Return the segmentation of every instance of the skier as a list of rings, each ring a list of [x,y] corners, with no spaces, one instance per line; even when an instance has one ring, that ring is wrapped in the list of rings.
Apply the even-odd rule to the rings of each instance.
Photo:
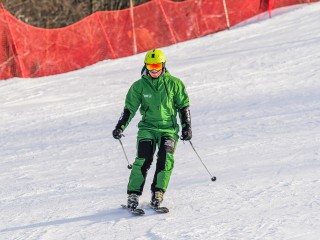
[[[139,203],[139,197],[142,194],[148,171],[153,161],[153,156],[158,146],[156,169],[151,187],[152,196],[150,204],[153,209],[159,208],[160,204],[163,200],[163,196],[167,189],[170,178],[174,165],[174,153],[179,137],[179,129],[176,116],[179,115],[182,128],[181,140],[188,140],[192,139],[191,120],[189,106],[189,98],[184,85],[182,81],[169,73],[166,67],[166,58],[163,52],[159,49],[155,49],[147,52],[145,56],[141,79],[134,82],[127,93],[123,112],[115,128],[112,133],[115,139],[120,139],[124,130],[135,115],[139,107],[142,118],[138,125],[137,146],[137,154],[131,172],[127,188],[128,197],[127,204],[128,209],[136,209]]]

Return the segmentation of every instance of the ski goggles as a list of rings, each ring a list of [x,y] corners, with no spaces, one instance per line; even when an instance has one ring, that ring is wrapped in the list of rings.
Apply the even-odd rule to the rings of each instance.
[[[146,68],[149,70],[157,70],[158,71],[162,69],[163,65],[162,63],[156,63],[154,64],[146,64]]]

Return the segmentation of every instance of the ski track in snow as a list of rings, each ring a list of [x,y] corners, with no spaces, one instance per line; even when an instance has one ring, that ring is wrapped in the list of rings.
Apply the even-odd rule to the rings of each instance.
[[[168,61],[167,65],[171,73],[184,81],[190,96],[193,127],[193,144],[205,163],[217,180],[213,183],[188,143],[180,142],[177,149],[175,168],[163,205],[171,209],[169,214],[157,214],[147,206],[151,195],[149,191],[155,164],[151,168],[140,203],[146,212],[145,216],[134,216],[119,206],[126,202],[126,187],[129,174],[121,147],[110,135],[122,111],[125,95],[132,82],[139,78],[144,53],[126,58],[102,62],[75,72],[35,79],[13,79],[0,82],[0,119],[0,171],[0,239],[12,240],[101,239],[157,239],[161,240],[192,239],[255,239],[318,240],[320,235],[320,149],[320,2],[315,4],[296,6],[289,12],[282,9],[271,19],[255,21],[249,25],[239,25],[230,30],[164,48]],[[132,163],[135,155],[135,138],[140,117],[139,112],[125,131],[124,146]]]

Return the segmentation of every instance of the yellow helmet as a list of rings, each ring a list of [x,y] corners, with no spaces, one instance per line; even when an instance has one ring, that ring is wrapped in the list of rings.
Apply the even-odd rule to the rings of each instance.
[[[148,51],[145,57],[144,63],[147,64],[164,63],[166,62],[166,58],[164,54],[161,50],[157,49],[152,50]]]

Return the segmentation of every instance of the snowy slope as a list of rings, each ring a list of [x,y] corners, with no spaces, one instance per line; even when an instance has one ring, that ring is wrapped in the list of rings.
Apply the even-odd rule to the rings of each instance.
[[[320,4],[302,5],[287,13],[278,15],[273,18],[165,48],[170,72],[185,81],[190,96],[194,137],[192,142],[205,163],[217,180],[213,182],[188,143],[180,142],[177,149],[174,173],[163,204],[170,208],[170,214],[156,215],[147,208],[150,197],[149,187],[155,166],[150,171],[141,203],[146,209],[146,216],[136,218],[120,208],[120,204],[126,202],[126,188],[129,172],[120,144],[112,138],[111,133],[123,108],[125,95],[132,82],[138,79],[144,54],[111,61],[106,61],[81,70],[65,74],[35,79],[14,79],[0,82],[0,183],[0,240],[49,240],[164,239],[168,240],[185,239],[264,239],[317,240],[320,235],[320,94]],[[125,132],[124,145],[131,162],[135,156],[136,125],[140,118],[138,113]]]

